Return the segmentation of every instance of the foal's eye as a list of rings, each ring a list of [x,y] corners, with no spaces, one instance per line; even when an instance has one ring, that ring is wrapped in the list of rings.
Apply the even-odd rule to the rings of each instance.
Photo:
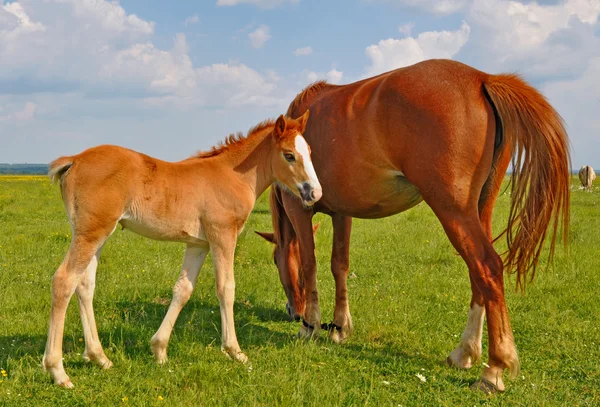
[[[289,162],[293,162],[295,161],[295,157],[293,153],[285,153],[284,155],[285,159]]]

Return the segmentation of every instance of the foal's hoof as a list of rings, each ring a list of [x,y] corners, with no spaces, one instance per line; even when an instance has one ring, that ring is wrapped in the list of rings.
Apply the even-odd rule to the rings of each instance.
[[[229,351],[222,347],[221,350],[227,357],[243,364],[245,364],[248,362],[248,358],[243,352],[239,351]]]
[[[484,378],[481,378],[471,385],[470,388],[472,391],[483,392],[481,393],[492,395],[490,394],[501,393],[505,390],[500,388],[490,381]]]
[[[107,369],[112,368],[113,364],[104,354],[100,357],[95,357],[91,355],[85,354],[84,353],[83,358],[86,362],[88,362],[95,363],[103,369]]]
[[[60,387],[61,387],[69,389],[74,388],[74,386],[70,379],[67,378],[67,380],[63,382],[59,383],[55,383]]]

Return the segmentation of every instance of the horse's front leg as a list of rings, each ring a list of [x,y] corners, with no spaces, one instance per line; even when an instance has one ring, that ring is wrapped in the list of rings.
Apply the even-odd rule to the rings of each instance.
[[[336,284],[336,298],[333,323],[329,327],[329,336],[335,343],[343,343],[352,332],[352,320],[349,308],[347,286],[347,279],[349,271],[349,252],[352,218],[336,214],[332,214],[332,221],[334,232],[332,249],[331,268]]]
[[[217,296],[219,300],[222,326],[222,351],[235,360],[246,363],[248,359],[246,355],[241,351],[237,338],[235,330],[233,309],[235,297],[235,284],[233,264],[234,264],[234,255],[236,243],[236,235],[232,233],[219,233],[217,242],[210,241],[213,262],[214,264]]]
[[[284,207],[296,233],[300,257],[300,268],[301,282],[305,293],[306,303],[301,327],[298,336],[302,338],[311,337],[318,334],[321,328],[321,315],[319,305],[316,275],[317,268],[315,254],[314,231],[312,225],[313,210],[306,209],[296,198],[287,194],[283,194]]]

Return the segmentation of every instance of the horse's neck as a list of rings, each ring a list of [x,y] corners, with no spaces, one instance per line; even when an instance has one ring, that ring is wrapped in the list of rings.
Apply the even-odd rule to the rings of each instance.
[[[245,183],[254,193],[256,200],[275,180],[273,174],[271,163],[271,152],[275,145],[269,131],[265,133],[252,135],[238,146],[235,145],[221,155],[215,158],[223,160],[229,166],[233,169],[235,174],[239,177],[241,182]]]

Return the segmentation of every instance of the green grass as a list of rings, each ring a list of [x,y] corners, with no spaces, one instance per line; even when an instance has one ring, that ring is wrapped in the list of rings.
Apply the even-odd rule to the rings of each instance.
[[[220,351],[220,320],[211,261],[206,262],[193,297],[182,312],[170,342],[168,363],[161,367],[154,365],[148,342],[164,317],[183,256],[184,245],[152,241],[118,229],[106,244],[98,271],[95,308],[100,338],[115,367],[105,372],[81,359],[84,343],[76,300],[71,301],[67,317],[64,345],[65,368],[76,386],[72,391],[55,387],[40,366],[46,338],[50,304],[51,278],[69,246],[70,231],[57,187],[42,177],[0,177],[0,366],[7,374],[0,377],[0,406],[85,405],[315,405],[451,406],[455,405],[600,406],[600,310],[600,190],[588,193],[578,190],[573,178],[571,247],[569,257],[559,251],[553,268],[540,272],[524,296],[514,292],[514,275],[506,278],[507,300],[523,369],[516,380],[508,381],[505,394],[489,397],[469,391],[468,386],[479,376],[481,364],[466,372],[447,368],[443,361],[458,342],[466,321],[470,292],[466,266],[452,248],[431,210],[424,203],[403,214],[384,219],[354,222],[351,253],[351,269],[358,277],[348,281],[355,332],[345,345],[334,345],[324,337],[308,343],[294,338],[300,324],[288,322],[284,309],[285,298],[271,257],[272,247],[252,232],[271,229],[266,196],[261,197],[238,242],[235,266],[237,287],[235,313],[238,338],[252,365],[252,370],[225,357]],[[323,224],[317,235],[318,275],[324,321],[331,321],[335,286],[329,270],[332,230],[327,216],[318,215]],[[501,195],[495,215],[495,230],[500,230],[506,219],[509,195]],[[415,375],[422,374],[428,380],[423,384]],[[487,352],[487,338],[484,332],[484,356]]]

